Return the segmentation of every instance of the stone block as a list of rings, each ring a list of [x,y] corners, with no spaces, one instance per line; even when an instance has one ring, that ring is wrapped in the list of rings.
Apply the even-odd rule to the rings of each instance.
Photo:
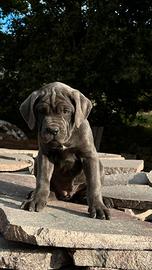
[[[11,154],[13,155],[15,154],[24,155],[22,154],[30,156],[34,158],[38,155],[38,150],[34,150],[22,149],[12,149],[4,148],[0,148],[0,155],[4,155],[4,154],[6,155]],[[124,156],[123,158],[122,156],[118,154],[102,153],[98,152],[98,154],[99,158],[112,159],[120,159],[124,160]]]
[[[121,160],[119,159],[123,160],[126,159],[124,157],[118,154],[103,153],[99,152],[98,153],[99,158],[109,159],[107,160],[112,159],[116,159]]]
[[[122,209],[125,208],[143,211],[145,211],[149,209],[152,209],[152,187],[151,187],[147,185],[114,185],[110,186],[103,186],[102,189],[102,193],[104,201],[105,204],[110,208]],[[77,188],[71,199],[72,202],[77,203],[87,204],[87,199],[86,184],[82,184],[77,187]]]
[[[52,202],[41,212],[37,213],[33,213],[19,209],[21,203],[19,199],[15,199],[3,196],[0,197],[0,230],[6,239],[28,243],[35,245],[72,248],[95,249],[113,249],[120,250],[118,249],[131,250],[152,250],[152,227],[150,223],[133,219],[122,212],[115,210],[111,210],[112,218],[110,221],[93,219],[89,218],[87,212],[87,206],[79,205],[57,201]]]
[[[0,156],[5,154],[6,155],[11,155],[9,154],[14,155],[27,155],[33,158],[34,158],[38,155],[38,151],[37,150],[33,150],[17,149],[12,149],[4,148],[0,148]]]
[[[29,175],[13,173],[6,173],[2,172],[4,173],[0,173],[0,194],[6,195],[9,196],[14,196],[18,197],[25,198],[30,191],[34,189],[36,184],[36,180],[34,176],[33,175]]]
[[[140,210],[145,211],[152,208],[152,188],[147,185],[115,185],[111,186],[103,186],[102,193],[106,203],[109,207],[116,208],[126,208]],[[34,176],[30,175],[26,175],[10,173],[0,173],[0,194],[11,196],[15,196],[25,198],[29,192],[35,188],[36,181]],[[80,193],[71,201],[80,203],[82,201],[86,204],[86,191],[82,194]]]
[[[136,173],[142,171],[144,167],[144,163],[143,160],[126,160],[108,159],[100,158],[101,161],[103,165],[105,170],[105,174],[109,174],[124,173]]]
[[[152,186],[152,184],[149,180],[147,176],[147,173],[143,172],[138,172],[140,173],[119,173],[115,174],[105,175],[104,186],[122,185],[134,184],[141,185],[147,185]]]
[[[150,187],[146,185],[116,185],[114,186],[107,186],[103,187],[102,192],[104,198],[106,203],[109,207],[120,208],[128,208],[140,210],[145,210],[152,209],[152,187]]]
[[[61,248],[39,247],[35,246],[27,245],[20,243],[13,242],[5,240],[0,234],[0,269],[5,269],[32,270],[34,269],[39,270],[44,269],[42,270],[55,269],[60,269],[61,266],[68,265],[71,261],[71,259],[68,254],[66,250]]]
[[[105,174],[105,178],[104,185],[126,184],[135,184],[133,183],[140,184],[147,184],[151,185],[151,183],[145,173],[141,173],[144,167],[144,163],[143,160],[131,160],[117,159],[101,158],[100,156],[100,161],[104,167]],[[76,183],[81,183],[85,182],[85,178],[84,173],[81,173],[80,175],[76,177]]]
[[[152,171],[148,172],[150,173],[146,173],[148,179],[152,186]]]
[[[136,270],[140,270],[138,269],[147,270],[151,270],[152,264],[151,266],[152,258],[152,251],[148,251],[120,250],[98,250],[100,249],[92,250],[87,250],[77,249],[73,254],[73,260],[75,264],[76,265],[80,266],[101,267],[105,269],[106,268],[111,269]]]
[[[33,158],[29,156],[25,155],[14,154],[2,154],[4,155],[0,155],[0,171],[4,172],[6,171],[8,172],[13,171],[17,171],[26,169],[32,167],[33,169],[34,162]]]

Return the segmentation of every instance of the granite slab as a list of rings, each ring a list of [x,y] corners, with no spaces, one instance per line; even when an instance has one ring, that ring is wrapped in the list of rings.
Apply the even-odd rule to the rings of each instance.
[[[89,218],[87,211],[87,206],[79,205],[57,201],[51,202],[43,211],[38,213],[25,211],[20,209],[21,200],[4,196],[0,196],[0,230],[6,239],[28,243],[35,245],[72,248],[95,249],[109,249],[140,250],[152,250],[152,226],[149,222],[144,222],[128,217],[122,212],[115,210],[112,211],[112,218],[110,221],[94,219]]]

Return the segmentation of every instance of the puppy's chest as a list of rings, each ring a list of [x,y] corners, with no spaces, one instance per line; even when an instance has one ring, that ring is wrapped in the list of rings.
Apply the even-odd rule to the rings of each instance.
[[[50,161],[54,163],[54,165],[60,169],[67,167],[67,169],[70,169],[73,165],[79,158],[77,153],[71,149],[64,149],[66,150],[58,151],[51,151],[49,154],[48,152],[48,156],[50,160]]]

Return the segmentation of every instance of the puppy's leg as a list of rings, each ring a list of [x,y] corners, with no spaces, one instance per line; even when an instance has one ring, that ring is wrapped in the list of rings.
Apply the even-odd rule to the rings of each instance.
[[[54,168],[54,164],[50,162],[48,158],[40,151],[37,158],[37,169],[36,184],[36,188],[32,194],[32,196],[27,200],[22,203],[21,208],[26,210],[33,211],[39,211],[44,208],[47,203],[50,191],[50,180],[52,176]]]
[[[28,201],[34,197],[34,194],[35,190],[33,190],[29,192],[26,197],[27,198],[27,202]],[[35,158],[34,167],[34,176],[37,177],[37,157]],[[21,207],[22,207],[22,206],[21,205]]]
[[[97,154],[92,154],[92,156],[85,158],[84,159],[84,172],[86,176],[88,198],[88,202],[89,208],[88,210],[90,214],[90,217],[95,218],[103,219],[105,215],[106,220],[107,219],[110,219],[110,213],[109,209],[105,206],[102,197],[102,184],[104,176],[104,173],[103,168],[101,165],[98,157]]]

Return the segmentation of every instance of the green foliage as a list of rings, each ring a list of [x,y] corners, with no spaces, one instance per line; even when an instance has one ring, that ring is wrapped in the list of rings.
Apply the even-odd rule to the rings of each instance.
[[[16,14],[9,26],[8,33],[1,32],[2,41],[1,52],[1,68],[2,86],[0,93],[2,103],[0,109],[0,118],[10,120],[18,125],[21,120],[19,116],[18,109],[20,103],[31,92],[46,83],[58,80],[68,84],[79,89],[86,95],[93,100],[96,105],[91,115],[91,121],[95,124],[100,126],[106,123],[116,122],[131,118],[135,116],[138,110],[148,110],[152,108],[152,55],[151,51],[152,37],[152,4],[150,0],[121,1],[117,0],[110,1],[104,0],[62,0],[42,0],[26,0],[22,1],[18,0],[2,0],[1,5],[2,15],[4,19],[11,14]]]
[[[132,123],[133,126],[142,126],[148,128],[152,128],[152,111],[150,112],[138,112],[133,122]]]

